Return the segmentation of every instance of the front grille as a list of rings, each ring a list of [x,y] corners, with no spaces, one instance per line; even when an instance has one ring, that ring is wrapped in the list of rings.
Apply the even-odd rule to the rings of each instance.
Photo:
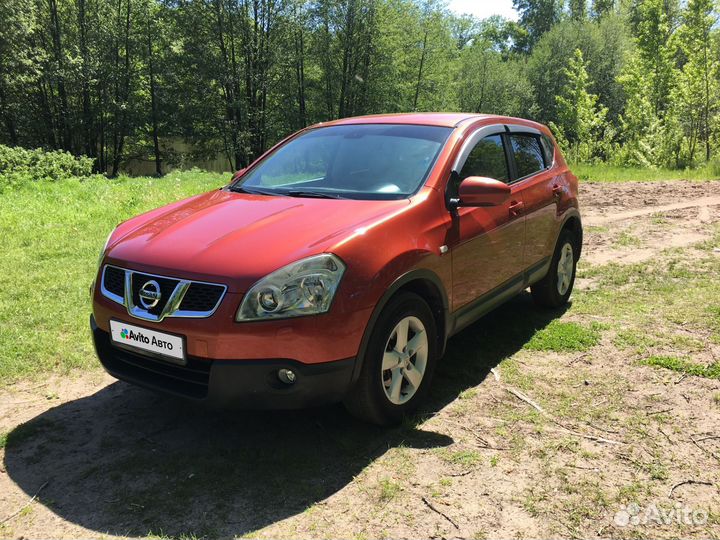
[[[179,307],[180,311],[203,312],[213,311],[223,295],[224,290],[223,286],[201,283],[192,283],[188,289]]]
[[[192,281],[176,278],[143,273],[112,266],[106,265],[103,270],[101,291],[102,295],[116,303],[124,305],[131,316],[145,320],[158,322],[167,317],[209,317],[219,305],[227,289],[225,285]],[[150,281],[154,281],[158,284],[160,295],[158,303],[147,310],[140,299],[140,290]],[[130,279],[131,290],[126,303],[125,294],[126,274]],[[164,313],[170,299],[173,299],[172,306]],[[176,305],[179,300],[181,305]]]
[[[141,304],[139,293],[141,288],[149,281],[154,281],[158,283],[160,287],[161,297],[159,302],[153,307],[147,310],[151,314],[156,316],[160,314],[164,308],[168,300],[179,282],[177,279],[164,278],[135,272],[132,275],[132,296],[134,305],[145,307]]]
[[[125,274],[124,270],[110,266],[106,266],[103,278],[104,280],[104,286],[107,291],[120,297],[124,297],[124,288]]]

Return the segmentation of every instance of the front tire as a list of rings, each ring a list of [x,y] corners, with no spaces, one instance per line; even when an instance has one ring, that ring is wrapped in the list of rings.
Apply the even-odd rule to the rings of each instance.
[[[428,392],[436,363],[437,351],[437,333],[435,321],[429,306],[419,295],[409,293],[402,293],[391,299],[381,313],[373,330],[364,356],[360,375],[344,402],[349,412],[360,419],[380,425],[390,425],[400,423],[405,415],[416,409]]]
[[[567,303],[572,292],[575,278],[579,249],[575,235],[568,230],[563,230],[559,236],[555,251],[553,255],[548,273],[543,279],[531,286],[531,294],[536,304],[547,307],[559,307]]]

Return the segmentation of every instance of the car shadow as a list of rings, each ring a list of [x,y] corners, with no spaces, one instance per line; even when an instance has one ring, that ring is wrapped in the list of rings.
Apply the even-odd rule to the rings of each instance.
[[[119,382],[110,385],[92,395],[57,406],[8,433],[4,464],[9,477],[31,497],[45,484],[38,500],[64,519],[96,532],[130,536],[148,534],[224,537],[240,536],[300,513],[348,485],[357,474],[392,447],[439,448],[453,444],[450,436],[417,427],[418,422],[407,422],[398,428],[384,429],[354,421],[339,405],[302,411],[280,412],[213,412]],[[452,338],[436,373],[431,399],[419,415],[421,419],[443,408],[464,390],[482,382],[494,366],[523,347],[533,334],[563,312],[535,308],[526,292]]]

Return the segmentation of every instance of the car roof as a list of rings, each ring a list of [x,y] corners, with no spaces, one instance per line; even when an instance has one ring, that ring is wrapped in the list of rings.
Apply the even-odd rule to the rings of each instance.
[[[396,124],[419,125],[449,127],[457,127],[461,124],[470,121],[486,120],[490,122],[504,123],[516,123],[539,126],[540,124],[524,119],[503,116],[471,113],[435,112],[423,112],[421,113],[409,113],[379,114],[351,117],[319,123],[311,127],[363,124]]]

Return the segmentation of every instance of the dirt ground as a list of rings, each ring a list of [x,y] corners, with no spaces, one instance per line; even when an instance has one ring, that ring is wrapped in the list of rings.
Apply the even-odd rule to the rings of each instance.
[[[571,308],[551,313],[535,308],[526,292],[453,338],[434,382],[431,402],[416,418],[395,429],[384,430],[355,422],[338,406],[296,412],[222,413],[206,411],[120,383],[99,371],[49,377],[0,389],[0,462],[0,538],[126,537],[255,538],[602,538],[673,537],[720,538],[720,379],[705,372],[675,371],[645,364],[643,358],[671,351],[703,367],[717,365],[720,348],[719,331],[703,318],[719,299],[702,296],[702,291],[716,291],[717,273],[700,281],[693,272],[712,267],[720,256],[720,182],[583,184],[582,199],[585,232],[583,259]],[[600,337],[585,347],[533,345],[536,332],[550,333],[558,322],[592,328]],[[641,275],[642,296],[620,317],[612,307],[622,300],[611,287],[626,274]],[[690,275],[702,300],[668,311],[665,291]],[[655,281],[668,268],[681,269],[660,284]]]

